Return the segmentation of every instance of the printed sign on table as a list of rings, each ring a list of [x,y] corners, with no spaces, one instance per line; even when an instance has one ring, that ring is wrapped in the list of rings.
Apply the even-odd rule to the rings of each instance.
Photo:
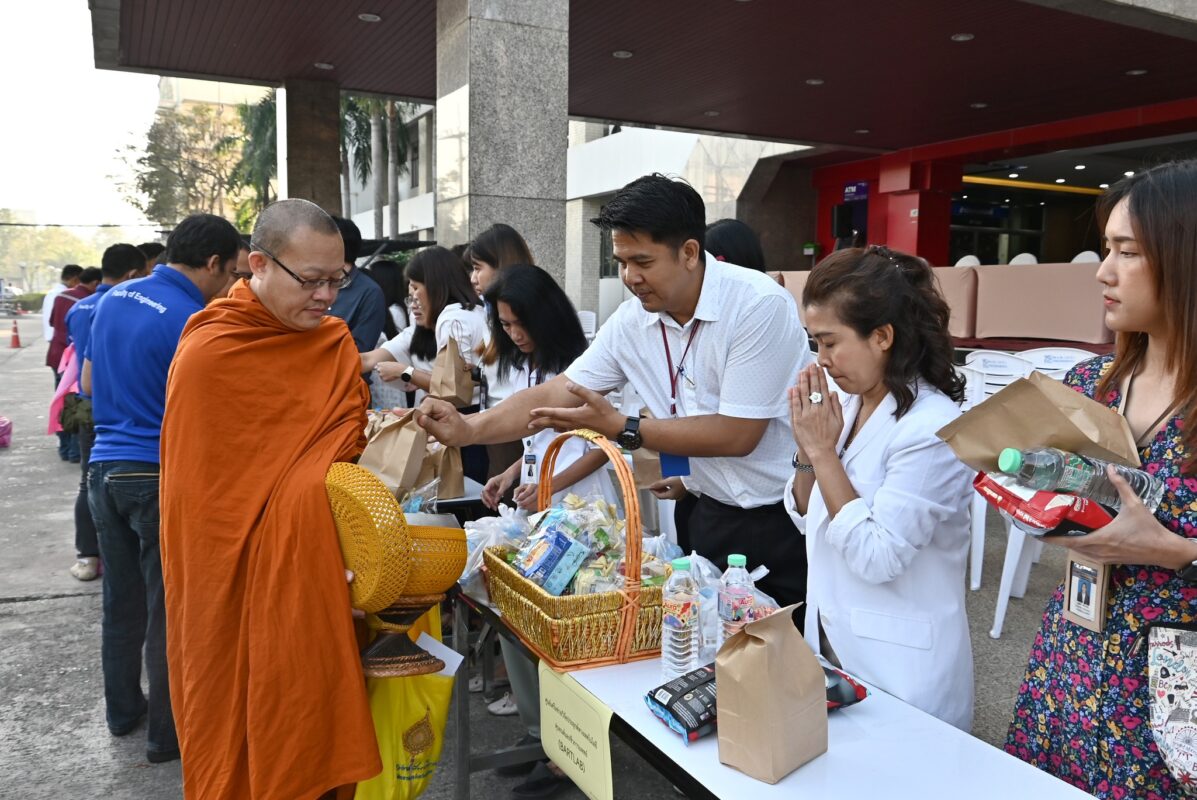
[[[609,730],[612,711],[568,674],[555,672],[542,661],[539,665],[542,746],[547,756],[592,800],[613,800],[613,786]]]

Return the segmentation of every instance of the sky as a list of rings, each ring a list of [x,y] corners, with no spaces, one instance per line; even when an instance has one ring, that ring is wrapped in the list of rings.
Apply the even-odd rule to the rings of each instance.
[[[87,0],[39,0],[35,3],[4,0],[0,30],[0,99],[4,120],[0,127],[0,207],[31,211],[37,223],[113,223],[128,225],[147,222],[142,214],[126,201],[114,176],[131,177],[116,153],[130,143],[141,147],[157,106],[158,76],[95,69]]]

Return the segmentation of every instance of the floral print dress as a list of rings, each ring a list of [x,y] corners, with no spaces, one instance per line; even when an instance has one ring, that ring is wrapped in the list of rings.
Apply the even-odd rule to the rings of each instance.
[[[1040,632],[1036,635],[1005,748],[1010,753],[1100,798],[1175,798],[1185,796],[1161,760],[1150,732],[1146,640],[1136,645],[1137,636],[1151,622],[1191,622],[1197,619],[1197,586],[1181,581],[1173,570],[1150,565],[1116,565],[1111,573],[1105,630],[1099,635],[1062,618],[1063,588],[1058,588],[1047,606]],[[1185,420],[1175,415],[1140,454],[1145,470],[1164,479],[1166,489],[1156,517],[1164,526],[1187,537],[1197,537],[1197,480],[1179,473],[1185,456],[1181,439]],[[1079,364],[1065,377],[1065,384],[1092,398],[1101,379],[1112,363],[1113,356],[1103,356]],[[1122,397],[1116,389],[1100,400],[1116,409]]]

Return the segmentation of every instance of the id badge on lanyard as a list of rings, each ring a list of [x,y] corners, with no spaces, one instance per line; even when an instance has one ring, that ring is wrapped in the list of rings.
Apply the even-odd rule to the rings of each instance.
[[[701,321],[696,319],[678,365],[675,370],[664,324],[659,321],[668,367],[671,400],[670,413],[673,418],[677,419],[677,396],[679,379],[683,379],[693,387],[693,381],[686,373],[684,362],[698,333]],[[691,474],[689,457],[660,452],[659,455],[662,478],[686,477]]]

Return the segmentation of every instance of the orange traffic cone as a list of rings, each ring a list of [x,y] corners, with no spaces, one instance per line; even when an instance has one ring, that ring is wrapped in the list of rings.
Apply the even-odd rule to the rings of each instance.
[[[14,319],[13,323],[10,344],[10,349],[18,349],[22,347],[17,323]]]

